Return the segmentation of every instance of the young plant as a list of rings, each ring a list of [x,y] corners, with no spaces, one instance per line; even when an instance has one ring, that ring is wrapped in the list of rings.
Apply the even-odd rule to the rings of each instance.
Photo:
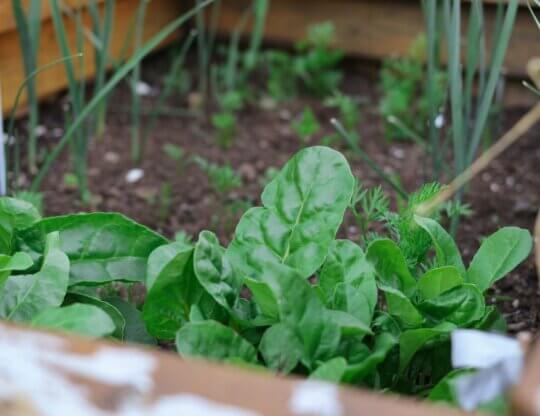
[[[204,357],[212,360],[263,365],[276,372],[308,374],[310,378],[355,384],[406,393],[426,395],[451,371],[449,334],[457,328],[474,328],[484,330],[504,330],[504,319],[494,306],[485,305],[485,292],[528,256],[533,242],[527,230],[507,226],[485,239],[468,267],[464,263],[453,239],[435,219],[419,215],[419,205],[441,189],[436,185],[427,185],[414,195],[398,214],[387,213],[391,235],[372,239],[365,250],[351,241],[335,238],[355,189],[355,181],[348,164],[340,153],[325,147],[310,147],[302,150],[292,158],[262,192],[262,206],[249,209],[241,218],[230,244],[224,248],[212,232],[202,230],[194,246],[175,242],[158,248],[149,256],[148,296],[142,312],[149,332],[163,341],[175,340],[179,354],[188,357]],[[251,293],[244,296],[246,286]]]
[[[298,43],[297,48],[298,54],[295,59],[294,66],[296,74],[302,81],[308,92],[317,96],[322,97],[328,96],[338,90],[342,77],[342,73],[336,68],[344,57],[343,51],[332,49],[331,45],[335,37],[335,29],[333,23],[329,22],[324,22],[308,28],[308,33],[306,39]]]
[[[263,60],[265,65],[268,69],[267,74],[267,91],[270,97],[277,101],[284,101],[295,97],[298,92],[298,82],[294,68],[294,58],[287,52],[278,50],[265,51]]]
[[[235,114],[231,112],[223,112],[221,113],[217,113],[212,116],[212,125],[216,132],[215,138],[217,143],[219,147],[225,150],[231,147],[235,138],[237,130],[237,122]]]
[[[200,157],[197,156],[192,159],[208,177],[210,184],[213,189],[220,197],[225,198],[228,193],[242,186],[242,178],[234,171],[230,165],[219,165],[211,163]]]
[[[357,102],[352,97],[337,91],[333,96],[328,98],[325,102],[325,105],[331,108],[335,108],[338,110],[339,118],[345,128],[357,142],[361,139],[357,133],[358,125],[361,119],[361,113]],[[333,137],[330,141],[335,141],[337,137]]]
[[[445,74],[441,70],[433,71],[432,77],[434,78],[429,97],[427,95],[428,90],[426,82],[427,69],[425,63],[426,36],[420,35],[411,46],[406,56],[397,58],[388,58],[384,60],[380,75],[380,84],[382,95],[379,105],[380,113],[386,121],[386,136],[390,139],[399,139],[414,140],[410,132],[421,137],[426,137],[428,122],[432,108],[436,108],[440,112],[446,99],[445,82]],[[389,118],[397,119],[404,127],[388,121]]]
[[[320,125],[312,109],[308,107],[306,107],[297,121],[293,121],[292,128],[302,141],[306,143],[310,141],[314,135],[318,133],[320,129]]]
[[[177,170],[180,174],[184,169],[187,162],[185,152],[183,148],[177,145],[170,143],[166,143],[163,147],[164,153],[177,164]]]

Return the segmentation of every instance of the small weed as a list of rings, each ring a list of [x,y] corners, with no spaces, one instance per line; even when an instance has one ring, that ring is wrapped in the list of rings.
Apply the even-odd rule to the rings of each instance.
[[[312,109],[307,107],[306,107],[302,113],[299,120],[292,122],[292,128],[304,143],[309,142],[315,134],[319,132],[320,128],[320,125]]]
[[[227,194],[231,191],[237,189],[242,186],[242,178],[234,171],[230,165],[219,165],[211,163],[200,157],[197,156],[192,159],[207,176],[211,186],[214,191],[223,198]]]

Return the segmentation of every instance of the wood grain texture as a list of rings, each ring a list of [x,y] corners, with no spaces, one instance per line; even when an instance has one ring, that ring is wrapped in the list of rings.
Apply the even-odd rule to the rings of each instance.
[[[41,360],[35,355],[36,347],[44,357],[63,355],[68,362],[77,362],[78,366],[69,366],[66,374],[61,365],[52,367],[56,376],[63,376],[79,389],[85,391],[93,404],[112,416],[127,402],[150,406],[164,397],[176,397],[187,394],[222,405],[227,405],[249,411],[259,416],[293,416],[289,404],[293,393],[305,380],[291,377],[277,377],[265,372],[255,371],[197,360],[183,360],[176,354],[102,341],[92,341],[80,338],[24,328],[0,323],[0,359],[9,360],[9,343],[14,341],[21,345],[20,354],[28,354],[28,362],[32,364]],[[337,399],[342,409],[339,416],[366,415],[391,416],[395,415],[406,416],[460,416],[465,414],[448,408],[425,404],[388,394],[379,394],[356,388],[340,388],[337,392]],[[111,384],[89,377],[88,372],[78,372],[76,368],[85,368],[84,361],[92,362],[98,352],[113,350],[127,357],[137,354],[146,361],[150,359],[154,364],[151,370],[151,388],[145,391],[134,391],[121,383]],[[37,396],[36,388],[32,387],[16,397],[21,405],[32,409],[32,398]],[[32,370],[31,364],[20,369],[20,380],[32,379],[25,373]],[[2,404],[16,398],[4,395],[0,399],[0,412],[3,408]],[[117,371],[114,361],[109,368],[109,374]],[[28,414],[40,416],[40,412]],[[181,413],[169,413],[173,416]],[[19,416],[27,414],[19,412]]]
[[[335,46],[343,49],[350,54],[373,59],[381,59],[388,56],[404,54],[416,36],[424,31],[424,21],[419,1],[407,0],[288,0],[272,0],[265,32],[266,39],[276,42],[287,43],[296,42],[304,37],[308,26],[325,21],[333,21],[336,29],[336,39]],[[540,56],[540,34],[527,7],[520,7],[518,13],[515,27],[505,62],[505,68],[509,73],[520,76],[524,75],[527,61],[534,56]],[[242,11],[249,5],[250,0],[224,1],[219,26],[221,33],[229,33],[236,24]],[[486,9],[487,34],[492,32],[496,8],[487,4]],[[464,24],[466,28],[466,15]]]
[[[527,359],[523,369],[524,373],[520,382],[513,390],[511,397],[511,414],[517,416],[540,416],[540,342],[537,341],[529,351]]]
[[[17,89],[25,78],[17,30],[13,29],[0,34],[0,79],[2,86],[3,101],[5,114],[9,111],[13,103]],[[139,0],[117,0],[110,48],[112,56],[119,57],[125,43],[127,35],[132,24]],[[144,31],[144,40],[148,39],[155,34],[165,25],[180,15],[183,9],[181,2],[177,0],[153,0],[149,3]],[[64,67],[61,63],[37,75],[37,86],[39,98],[43,98],[66,87],[67,83],[65,75]],[[47,19],[43,21],[38,61],[39,65],[47,64],[61,57],[57,42],[52,20]],[[90,78],[94,73],[94,56],[91,44],[87,41],[85,45],[86,54],[84,59],[85,77]],[[66,29],[71,45],[74,45],[75,27],[74,22],[66,18]],[[89,15],[85,12],[84,16],[86,26],[90,27]],[[0,0],[2,7],[10,0]],[[23,106],[27,98],[23,96],[21,102]]]
[[[0,0],[0,33],[7,32],[16,29],[16,22],[12,12],[12,0]],[[71,8],[82,7],[89,3],[89,0],[63,0],[61,4]],[[51,10],[49,4],[49,0],[41,0],[42,6],[42,20],[48,20],[51,16]],[[26,11],[30,0],[22,0],[23,7],[24,7]],[[100,3],[102,3],[106,0],[96,0]]]

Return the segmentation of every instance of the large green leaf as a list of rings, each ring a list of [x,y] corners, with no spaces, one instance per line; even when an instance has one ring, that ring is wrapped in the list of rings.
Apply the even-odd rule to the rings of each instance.
[[[66,255],[61,251],[59,235],[56,231],[47,235],[43,261],[41,268],[37,273],[29,275],[17,275],[9,277],[0,291],[0,318],[20,322],[31,321],[35,316],[46,308],[60,306],[64,299],[67,289],[69,277],[69,261]]]
[[[0,254],[0,289],[4,283],[9,276],[12,271],[22,271],[26,270],[32,266],[33,262],[30,256],[23,252],[17,252],[11,256],[2,254]]]
[[[113,281],[132,281],[143,282],[145,278],[147,258],[154,249],[168,242],[165,238],[143,226],[118,213],[83,213],[44,219],[27,228],[16,233],[17,243],[22,250],[28,252],[35,260],[42,255],[44,249],[45,237],[49,232],[59,231],[63,251],[68,255],[71,264],[70,275],[70,285],[82,284],[93,285],[104,284]]]
[[[384,293],[388,309],[388,313],[400,321],[407,327],[415,327],[421,325],[424,321],[424,317],[413,304],[410,299],[406,297],[403,293],[391,287],[383,286],[381,284],[380,289]]]
[[[118,310],[121,314],[125,322],[124,341],[148,345],[157,345],[156,339],[149,334],[142,316],[142,312],[139,310],[132,304],[118,297],[110,297],[103,300]]]
[[[250,289],[253,300],[258,306],[262,314],[267,318],[277,322],[279,319],[279,305],[274,293],[270,287],[266,282],[254,279],[246,278],[244,282],[246,286]]]
[[[452,266],[444,266],[442,267],[434,268],[429,270],[418,280],[417,287],[419,294],[425,299],[431,299],[450,289],[463,283],[463,279],[456,267]]]
[[[290,326],[280,323],[268,328],[264,334],[259,345],[259,350],[267,367],[279,372],[287,374],[295,368],[301,359],[303,350],[300,340],[295,332]]]
[[[374,271],[370,264],[366,259],[360,247],[349,240],[335,240],[331,246],[326,260],[319,276],[319,285],[324,293],[327,304],[333,307],[350,313],[363,321],[368,325],[371,321],[377,301],[377,290]]]
[[[414,219],[418,225],[424,229],[430,236],[434,246],[439,266],[452,266],[456,267],[459,273],[463,276],[465,275],[465,268],[458,248],[452,237],[446,231],[438,222],[432,219],[415,215]]]
[[[444,323],[432,328],[421,328],[404,331],[399,338],[399,356],[400,358],[399,367],[400,373],[404,371],[417,352],[429,342],[435,340],[447,339],[450,332],[456,328],[456,326],[450,323]]]
[[[21,200],[8,197],[0,197],[0,254],[11,254],[12,250],[12,239],[14,230],[28,227],[41,218],[37,209],[31,203]]]
[[[225,255],[225,250],[220,244],[216,236],[212,232],[206,231],[202,231],[199,236],[199,240],[195,246],[194,257],[193,262],[195,274],[199,282],[203,287],[214,299],[219,304],[225,308],[232,310],[237,303],[242,283],[242,279],[234,269],[230,261]]]
[[[451,322],[460,326],[465,326],[482,318],[485,312],[485,302],[482,294],[473,284],[465,284],[451,288],[434,298],[425,300],[419,303],[417,307],[424,315],[434,321],[444,321]]]
[[[316,293],[314,287],[297,272],[288,266],[272,263],[262,264],[259,274],[262,281],[266,282],[273,291],[275,297],[278,301],[281,322],[289,326],[299,338],[303,348],[302,361],[308,368],[312,367],[316,361],[325,361],[333,357],[339,344],[341,330],[338,324],[332,317]]]
[[[159,339],[170,340],[174,339],[179,328],[187,321],[191,304],[197,300],[202,293],[202,289],[197,281],[193,269],[193,247],[181,242],[174,242],[157,248],[149,255],[147,270],[147,294],[143,310],[143,318],[149,333]]]
[[[97,306],[86,304],[75,303],[68,306],[60,307],[54,307],[46,309],[33,318],[32,323],[33,326],[66,331],[89,337],[102,337],[110,334],[115,331],[115,325],[110,316],[104,310]]]
[[[361,336],[369,334],[372,334],[372,332],[367,324],[350,313],[339,310],[330,310],[326,312],[330,317],[331,321],[338,325],[340,329],[343,336]]]
[[[375,305],[369,305],[372,301],[366,291],[347,283],[339,283],[336,287],[333,298],[331,301],[330,307],[336,311],[345,312],[349,314],[362,322],[364,325],[369,326],[373,317],[373,314]]]
[[[238,358],[249,363],[253,363],[257,362],[257,353],[254,347],[232,329],[218,322],[209,320],[200,322],[186,324],[177,332],[176,339],[176,346],[178,351],[182,356],[191,357],[202,357],[213,360],[221,361],[233,358]]]
[[[109,303],[95,296],[92,296],[88,294],[75,291],[69,291],[64,300],[63,306],[67,306],[76,303],[92,305],[100,308],[109,315],[115,326],[115,329],[111,336],[120,340],[124,340],[125,332],[126,322],[120,311],[115,307]]]
[[[376,272],[377,277],[383,285],[396,289],[402,292],[407,296],[412,296],[416,287],[416,281],[408,269],[407,262],[401,250],[396,243],[389,239],[377,239],[369,244],[366,255],[367,260],[372,264]]]
[[[530,254],[532,247],[532,238],[528,230],[523,229],[516,227],[504,227],[499,230],[484,240],[480,248],[475,255],[470,265],[466,275],[466,280],[471,283],[475,284],[482,292],[489,288],[492,284],[503,277],[517,266]]]
[[[339,383],[343,377],[346,371],[347,367],[347,360],[342,357],[336,357],[320,365],[309,377],[311,379],[321,380],[334,383]]]
[[[362,380],[374,372],[379,364],[385,360],[388,354],[396,344],[395,337],[388,333],[382,333],[375,338],[375,343],[372,352],[367,357],[357,364],[349,365],[342,377],[342,381],[350,383],[355,383]]]
[[[340,153],[325,147],[311,147],[302,150],[292,158],[266,187],[262,195],[263,207],[253,208],[246,212],[237,226],[234,239],[228,249],[228,255],[244,274],[257,279],[257,264],[261,262],[283,263],[295,269],[306,279],[318,270],[323,263],[330,245],[334,239],[353,192],[354,179],[347,161]]]

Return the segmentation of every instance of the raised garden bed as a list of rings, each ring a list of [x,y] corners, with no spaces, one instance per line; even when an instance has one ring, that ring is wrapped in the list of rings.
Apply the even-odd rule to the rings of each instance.
[[[508,388],[520,379],[497,368],[522,364],[523,350],[515,340],[484,332],[536,335],[540,322],[539,284],[532,254],[534,224],[540,204],[538,166],[540,154],[536,141],[540,125],[530,125],[522,138],[468,184],[463,201],[439,202],[449,189],[431,180],[447,183],[473,162],[481,146],[484,151],[523,116],[528,107],[490,102],[497,90],[502,54],[489,65],[488,79],[460,78],[458,1],[454,3],[453,18],[446,21],[448,49],[456,52],[447,72],[432,61],[427,67],[418,50],[437,60],[430,38],[419,37],[403,59],[376,64],[342,57],[332,46],[333,26],[328,22],[309,29],[306,40],[292,49],[262,51],[257,36],[240,48],[236,31],[229,41],[187,32],[186,43],[144,60],[140,73],[136,56],[122,66],[84,102],[80,99],[87,86],[72,81],[66,97],[60,92],[39,109],[39,126],[30,135],[24,119],[17,122],[6,145],[10,166],[7,184],[15,198],[0,197],[0,251],[4,264],[0,278],[0,317],[4,320],[177,350],[184,358],[204,358],[250,368],[426,398],[472,409],[487,402],[502,413],[508,403]],[[479,380],[490,375],[505,385],[493,395],[472,397],[463,387],[476,381],[473,391],[487,387]],[[296,413],[263,400],[257,391],[246,407],[263,413]],[[139,393],[140,402],[104,403],[112,412],[126,405],[154,409],[156,397]],[[517,4],[507,7],[500,43],[506,45]],[[207,395],[192,379],[174,390]],[[263,0],[243,15],[258,19],[268,4]],[[211,400],[236,404],[234,391],[221,392]],[[190,16],[203,34],[204,15],[191,8]],[[106,124],[95,109],[107,94]],[[490,341],[508,347],[482,356]],[[26,148],[20,145],[25,133],[40,143]],[[164,355],[155,359],[180,370],[181,365]],[[69,347],[48,357],[78,353],[79,346]],[[283,382],[278,394],[288,396],[293,382]],[[323,413],[334,416],[349,414],[348,402],[342,410]],[[102,349],[96,344],[81,344],[84,351]],[[227,20],[229,3],[225,3],[221,27]],[[279,27],[271,13],[266,27]],[[406,103],[401,110],[387,103]],[[431,412],[426,406],[410,412]],[[530,113],[539,118],[538,104]],[[153,49],[142,45],[143,56]],[[462,344],[459,339],[479,341]]]
[[[17,90],[24,80],[25,74],[20,47],[19,38],[11,6],[11,0],[0,0],[0,66],[0,75],[2,79],[2,93],[3,111],[7,114],[14,102]],[[117,2],[110,47],[111,57],[118,58],[130,53],[132,43],[134,16],[139,0],[119,0]],[[38,66],[43,66],[56,60],[61,56],[51,17],[48,1],[43,1],[42,24],[42,32],[38,58]],[[153,0],[149,6],[149,12],[153,18],[147,20],[144,27],[143,38],[146,40],[156,33],[171,20],[171,15],[176,15],[182,11],[182,5],[176,0]],[[44,98],[67,87],[67,79],[62,65],[56,65],[38,75],[37,92],[40,98]],[[95,70],[94,66],[93,53],[85,54],[84,64],[86,77],[91,78]],[[66,18],[66,29],[70,43],[74,45],[75,33],[75,26],[72,19]],[[84,6],[84,2],[68,1],[63,4],[72,8],[78,5]],[[92,45],[87,38],[85,45],[85,50],[92,51]],[[85,11],[84,16],[85,22],[88,26],[89,16]],[[26,98],[24,93],[21,100],[21,104],[25,103]]]

